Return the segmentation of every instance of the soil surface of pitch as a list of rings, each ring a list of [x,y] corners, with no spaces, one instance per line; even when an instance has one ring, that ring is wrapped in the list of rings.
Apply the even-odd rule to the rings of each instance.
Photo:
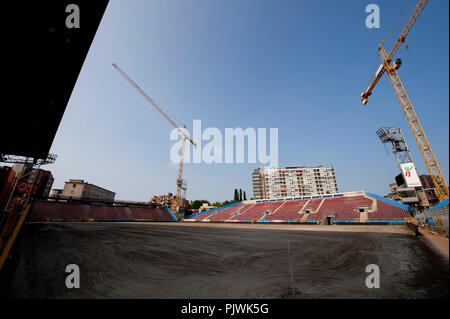
[[[37,223],[25,224],[14,246],[12,253],[0,276],[0,298],[227,298],[448,298],[448,285],[449,275],[448,260],[440,256],[422,240],[414,235],[404,226],[325,226],[277,225],[273,227],[232,225],[147,224],[81,223],[77,224]],[[67,289],[65,281],[68,275],[65,271],[68,264],[77,264],[80,270],[80,288]],[[380,288],[366,288],[366,277],[372,274],[366,272],[366,267],[371,264],[378,265],[380,272]]]

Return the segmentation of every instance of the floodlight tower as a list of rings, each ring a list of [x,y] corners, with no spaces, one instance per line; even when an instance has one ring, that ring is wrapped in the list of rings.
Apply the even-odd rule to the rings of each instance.
[[[403,203],[411,205],[416,211],[420,211],[429,206],[428,200],[424,192],[423,186],[416,170],[415,165],[408,147],[401,129],[398,127],[381,127],[376,133],[382,143],[391,143],[392,149],[397,161],[403,180],[403,186],[396,184],[401,187],[397,189]]]
[[[399,127],[381,127],[376,133],[383,144],[384,143],[391,143],[391,145],[399,167],[401,171],[401,164],[409,163],[413,163],[412,157],[404,137],[403,133]]]

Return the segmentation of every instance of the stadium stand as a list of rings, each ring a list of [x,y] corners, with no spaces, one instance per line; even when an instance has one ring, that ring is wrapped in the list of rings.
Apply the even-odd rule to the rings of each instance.
[[[135,207],[130,207],[131,213],[135,221],[147,221],[151,220],[162,221],[169,221],[175,218],[171,216],[166,209],[160,208]]]
[[[213,215],[218,212],[217,209],[216,211],[212,211],[207,213],[207,214],[201,216],[199,219],[200,220],[206,219],[207,221],[208,217],[209,217]],[[193,220],[195,220],[194,218]]]
[[[113,207],[98,205],[91,205],[90,208],[90,215],[89,217],[94,219],[96,221],[108,220],[113,219],[127,219],[130,217],[122,215],[119,209],[123,207],[121,207],[115,208],[117,207]]]
[[[281,220],[300,221],[304,214],[305,213],[299,213],[308,201],[306,200],[297,200],[293,201],[289,201],[283,202],[284,204],[277,209],[273,214],[267,215],[262,218],[262,220]]]
[[[322,201],[322,199],[311,199],[306,205],[304,209],[304,211],[308,210],[312,211],[316,211],[316,210]]]
[[[240,221],[249,220],[247,221],[257,220],[264,216],[265,213],[271,213],[281,206],[284,202],[267,202],[263,203],[259,203],[252,205],[249,209],[245,210],[241,210],[241,212],[229,219],[232,220]]]
[[[377,200],[377,210],[368,212],[368,218],[367,222],[391,222],[389,223],[404,222],[405,218],[411,217],[412,210],[406,205],[372,194],[367,195]]]
[[[52,202],[35,202],[32,207],[29,214],[29,220],[34,221],[80,221],[84,214],[82,205],[77,205],[66,203],[60,203],[56,204]]]
[[[353,223],[357,222],[378,223],[404,223],[406,218],[411,217],[411,209],[407,206],[373,194],[360,192],[355,192],[345,195],[336,195],[310,199],[311,198],[271,201],[251,201],[241,202],[200,213],[187,217],[185,221],[218,222],[292,222],[325,223],[327,219],[331,219],[333,223]],[[107,221],[177,221],[176,217],[167,208],[155,208],[143,206],[120,206],[52,201],[35,201],[29,213],[29,221],[94,221],[98,222]],[[366,214],[366,218],[361,219],[362,213]]]
[[[210,210],[190,215],[191,216],[186,217],[185,221],[209,221],[209,217],[226,209],[230,207],[241,206],[242,202],[237,202],[239,203],[236,203],[224,206]]]
[[[320,208],[319,212],[310,214],[309,220],[321,221],[324,217],[328,216],[332,216],[335,221],[351,221],[355,222],[359,221],[360,217],[360,212],[358,209],[362,207],[370,207],[373,201],[363,196],[355,196],[353,197],[345,197],[325,199],[321,207]]]
[[[411,217],[412,210],[407,206],[384,198],[374,194],[366,193],[361,191],[347,193],[327,195],[319,198],[298,198],[286,200],[258,201],[248,201],[210,211],[203,212],[187,218],[188,221],[221,222],[292,222],[325,223],[328,218],[334,223],[359,223],[363,222],[372,223],[404,223],[406,218]],[[364,214],[365,218],[361,218]]]
[[[51,201],[35,201],[32,206],[28,217],[30,221],[118,221],[176,221],[177,219],[170,210],[163,208],[142,207],[108,206],[90,204],[57,202]]]
[[[411,216],[407,211],[403,209],[378,200],[377,201],[378,210],[374,212],[369,212],[368,215],[368,219],[371,220],[401,220],[408,217],[412,217]]]
[[[217,211],[216,213],[206,219],[210,221],[225,221],[229,219],[234,216],[234,215],[244,211],[253,205],[243,204],[242,204],[230,207]]]

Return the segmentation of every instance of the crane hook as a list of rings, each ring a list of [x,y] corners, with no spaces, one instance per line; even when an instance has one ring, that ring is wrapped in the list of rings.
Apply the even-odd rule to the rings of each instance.
[[[410,55],[411,53],[410,49],[409,51],[408,43],[405,43],[405,48],[409,53]]]

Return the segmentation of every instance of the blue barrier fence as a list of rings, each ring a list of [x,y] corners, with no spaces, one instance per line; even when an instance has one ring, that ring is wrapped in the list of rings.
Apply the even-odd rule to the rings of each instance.
[[[443,207],[447,205],[449,205],[449,199],[447,199],[443,201],[432,207],[425,211],[425,212],[429,212],[436,209]]]
[[[380,219],[376,220],[366,220],[367,223],[406,223],[405,220],[397,220]]]
[[[166,210],[170,213],[173,218],[173,221],[178,221],[177,217],[176,217],[170,209],[171,208],[166,207]]]

